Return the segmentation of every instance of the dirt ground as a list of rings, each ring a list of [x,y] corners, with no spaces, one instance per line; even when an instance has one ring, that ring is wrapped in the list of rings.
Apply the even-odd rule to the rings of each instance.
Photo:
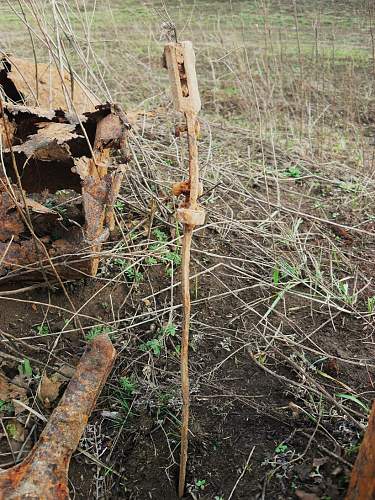
[[[271,350],[265,366],[276,370],[278,378],[259,367],[262,338],[259,319],[269,309],[267,301],[255,312],[245,306],[260,298],[250,275],[262,272],[256,260],[241,266],[247,277],[232,273],[222,265],[234,264],[246,254],[251,261],[253,252],[240,237],[224,238],[215,230],[207,228],[200,231],[195,240],[195,249],[192,275],[203,269],[216,269],[214,275],[205,273],[191,289],[195,300],[192,331],[191,370],[192,407],[188,473],[188,491],[195,498],[229,498],[233,489],[232,498],[294,498],[297,490],[315,494],[317,498],[343,498],[360,438],[359,429],[319,394],[309,394],[311,377],[331,393],[339,391],[344,384],[367,400],[373,397],[374,367],[369,363],[374,353],[368,321],[340,311],[332,314],[322,305],[312,306],[298,296],[288,298],[274,310],[274,330],[283,322],[283,340]],[[163,310],[170,299],[170,280],[160,265],[144,267],[144,281],[135,285],[131,280],[116,282],[116,269],[106,265],[97,277],[66,285],[76,309],[87,303],[80,313],[105,324],[121,313],[120,320],[115,320],[114,342],[120,357],[90,420],[81,447],[101,460],[99,466],[80,453],[75,454],[70,471],[72,493],[75,498],[176,498],[180,400],[179,393],[178,356],[175,349],[179,336],[166,338],[160,353],[142,349],[160,327],[155,310]],[[3,337],[2,371],[10,378],[16,376],[23,358],[29,359],[35,375],[28,386],[28,400],[40,405],[34,396],[48,353],[53,352],[49,367],[75,366],[86,343],[76,330],[62,333],[57,347],[52,351],[57,333],[62,331],[70,308],[62,291],[35,290],[30,292],[2,298],[0,317],[1,330],[15,338]],[[359,242],[362,266],[358,271],[367,275],[373,271],[373,245],[361,238]],[[124,376],[135,386],[130,392],[122,391],[120,381]],[[36,439],[44,424],[37,421],[30,440]],[[178,330],[181,320],[180,309],[175,310],[173,322]],[[48,333],[41,335],[35,327],[42,324],[48,325]],[[94,320],[81,318],[83,328],[92,326]],[[309,406],[316,409],[319,420],[306,409],[306,398]],[[128,318],[138,317],[139,326],[129,326]],[[179,287],[175,288],[175,302],[179,304]],[[347,244],[342,240],[336,244],[346,251]],[[294,345],[287,340],[296,338],[296,331],[300,338]],[[150,307],[149,295],[154,295],[154,305]]]

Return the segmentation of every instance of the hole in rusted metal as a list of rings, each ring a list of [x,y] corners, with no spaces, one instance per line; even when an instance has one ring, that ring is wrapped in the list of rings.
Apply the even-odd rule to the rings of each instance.
[[[0,84],[2,87],[6,100],[9,100],[15,103],[24,103],[24,97],[22,93],[16,87],[13,81],[8,78],[8,74],[11,70],[11,65],[9,61],[5,59],[1,59],[0,62],[2,64],[2,68],[0,71]]]

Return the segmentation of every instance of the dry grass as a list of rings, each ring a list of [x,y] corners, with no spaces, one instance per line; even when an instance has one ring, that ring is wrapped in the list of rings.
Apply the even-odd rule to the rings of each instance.
[[[108,497],[121,472],[116,467],[117,445],[126,429],[132,433],[132,416],[150,413],[154,426],[164,434],[169,452],[165,481],[172,481],[177,459],[180,402],[178,370],[178,330],[181,320],[178,262],[181,234],[174,218],[175,202],[169,194],[171,184],[185,174],[184,142],[172,136],[176,120],[169,103],[167,76],[160,67],[159,25],[169,16],[176,24],[181,38],[192,38],[196,47],[200,88],[204,105],[200,154],[207,224],[195,232],[197,244],[192,250],[195,270],[192,279],[193,306],[196,313],[192,321],[192,392],[195,403],[213,398],[231,401],[257,412],[290,421],[291,411],[313,422],[318,447],[328,442],[348,449],[364,427],[373,392],[361,388],[372,385],[375,296],[373,255],[374,233],[374,85],[373,8],[370,2],[296,2],[234,2],[158,3],[118,2],[58,2],[45,5],[35,0],[21,3],[34,41],[36,59],[46,59],[49,50],[54,64],[70,66],[100,98],[116,101],[141,112],[131,138],[132,167],[127,174],[117,211],[118,235],[103,251],[101,271],[82,303],[74,310],[47,292],[30,299],[21,294],[0,293],[1,303],[36,303],[44,312],[43,322],[49,326],[46,349],[50,366],[59,358],[64,335],[79,334],[73,320],[80,317],[85,333],[100,325],[110,329],[120,356],[95,420],[82,442],[88,461],[96,467],[94,498]],[[221,376],[241,355],[281,382],[293,406],[287,407],[234,390]],[[27,29],[16,31],[21,7],[3,3],[4,49],[34,57]],[[23,342],[39,342],[36,332],[23,333],[10,343],[5,336],[10,355],[22,360],[25,356]],[[263,479],[263,498],[281,466],[276,460]],[[56,328],[50,314],[59,311],[68,322],[61,328]],[[302,460],[311,445],[311,439],[304,451],[288,458],[290,467]],[[218,353],[218,359],[198,356],[207,344]],[[114,444],[110,453],[102,452],[108,431]],[[350,427],[351,434],[332,435],[331,428]],[[342,372],[328,373],[327,364],[343,366]],[[227,488],[226,495],[243,484],[234,480]],[[74,297],[78,285],[67,284],[69,294]],[[199,495],[194,484],[190,488],[193,495]]]

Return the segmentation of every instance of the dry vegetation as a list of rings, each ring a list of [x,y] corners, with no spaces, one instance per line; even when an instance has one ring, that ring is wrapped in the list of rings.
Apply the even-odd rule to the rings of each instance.
[[[201,200],[208,214],[206,225],[195,230],[192,265],[191,385],[192,393],[191,442],[187,476],[189,497],[204,499],[295,498],[307,492],[325,500],[342,498],[374,394],[374,320],[375,316],[374,251],[374,171],[375,99],[374,7],[372,1],[350,0],[289,1],[279,0],[169,2],[106,0],[99,2],[81,0],[0,2],[1,49],[54,64],[64,60],[100,99],[120,102],[127,111],[138,111],[130,142],[132,157],[116,207],[117,230],[111,242],[103,247],[99,276],[65,284],[75,311],[60,289],[23,292],[2,284],[0,295],[1,365],[8,377],[31,366],[27,388],[27,403],[36,413],[23,412],[28,444],[36,440],[44,424],[36,415],[50,412],[35,397],[41,373],[75,365],[87,341],[102,331],[109,331],[118,352],[115,368],[89,423],[70,471],[73,498],[176,499],[181,406],[179,372],[181,312],[179,281],[181,228],[175,221],[175,203],[169,188],[186,174],[184,139],[173,136],[179,118],[171,109],[166,72],[161,68],[160,24],[169,18],[175,21],[180,39],[191,39],[196,47],[198,79],[203,103],[199,148],[205,192]],[[11,451],[13,407],[2,400],[1,462],[9,465],[23,458],[27,445]],[[73,318],[79,316],[83,332],[74,326]]]

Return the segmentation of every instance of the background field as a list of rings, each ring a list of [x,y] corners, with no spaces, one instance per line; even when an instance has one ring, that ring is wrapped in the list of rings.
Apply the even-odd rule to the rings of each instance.
[[[133,157],[117,207],[117,227],[111,243],[105,247],[99,275],[66,285],[86,331],[85,338],[69,323],[73,313],[61,290],[8,294],[0,291],[0,333],[3,339],[2,370],[10,377],[27,358],[34,372],[28,387],[29,405],[47,417],[49,412],[35,396],[41,374],[67,364],[75,366],[88,340],[105,329],[110,331],[118,353],[117,363],[86,430],[71,467],[71,485],[74,498],[175,499],[181,405],[179,389],[179,339],[181,320],[179,277],[181,229],[174,218],[177,201],[170,196],[170,186],[186,174],[185,140],[173,137],[179,118],[170,106],[168,77],[160,64],[164,41],[160,40],[160,24],[173,19],[180,39],[192,39],[196,50],[198,79],[202,98],[200,154],[207,224],[195,234],[192,267],[193,316],[191,338],[192,417],[188,471],[188,496],[203,499],[342,499],[374,395],[375,254],[374,250],[375,10],[372,1],[254,1],[138,2],[131,0],[36,2],[22,5],[33,35],[37,60],[49,61],[42,33],[61,37],[69,63],[101,99],[120,102],[127,111],[137,112],[130,146]],[[20,21],[20,5],[0,0],[1,49],[23,57],[34,58],[28,28]],[[26,423],[31,443],[36,440],[44,424],[33,415]],[[13,462],[5,429],[0,442],[2,464]],[[13,417],[10,405],[2,410],[4,424]]]

